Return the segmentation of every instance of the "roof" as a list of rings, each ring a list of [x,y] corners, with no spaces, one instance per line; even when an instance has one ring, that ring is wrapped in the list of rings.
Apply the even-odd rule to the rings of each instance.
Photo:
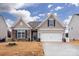
[[[65,27],[64,23],[58,19],[55,15],[50,13],[49,15],[48,13],[48,17],[39,24],[36,28],[40,27],[47,19],[53,16],[62,26],[63,27]]]
[[[79,12],[78,14],[73,14],[71,19],[68,25],[69,26],[72,21],[74,16],[79,16]]]
[[[28,23],[34,30],[41,22],[42,21],[40,21],[32,21]]]
[[[0,18],[2,18],[7,28],[8,28],[8,26],[5,20],[5,17],[1,15],[0,14]]]
[[[28,21],[26,21],[21,17],[19,18],[15,21],[15,22],[12,27],[15,27],[18,22],[22,20],[28,27],[33,28],[26,22]]]
[[[53,16],[62,26],[63,27],[65,27],[62,21],[61,21],[56,17],[54,17],[56,16],[52,14],[48,14],[48,17],[44,20],[42,22],[40,21],[32,21],[28,22],[26,21],[21,17],[17,20],[13,26],[14,27],[17,23],[18,22],[21,20],[27,25],[30,27],[32,28],[30,29],[36,29],[42,25],[44,21],[45,22],[48,18]]]
[[[79,16],[79,14],[73,14],[78,16]]]

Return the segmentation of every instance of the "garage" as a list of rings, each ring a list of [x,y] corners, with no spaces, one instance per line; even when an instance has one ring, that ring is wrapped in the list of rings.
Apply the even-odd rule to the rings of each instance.
[[[40,33],[40,37],[41,41],[62,41],[62,33]]]

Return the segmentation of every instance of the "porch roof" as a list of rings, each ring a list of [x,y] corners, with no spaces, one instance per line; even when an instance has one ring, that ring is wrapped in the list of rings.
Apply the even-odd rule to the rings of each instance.
[[[40,21],[32,21],[28,23],[34,30],[35,28],[36,27],[42,22]]]

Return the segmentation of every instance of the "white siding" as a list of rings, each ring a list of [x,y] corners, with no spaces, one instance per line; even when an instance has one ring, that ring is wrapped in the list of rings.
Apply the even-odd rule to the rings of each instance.
[[[42,41],[62,41],[62,39],[64,36],[64,24],[62,24],[62,22],[52,15],[42,23],[41,24],[39,28],[38,29],[38,37],[42,39]],[[51,20],[49,19],[53,20],[57,20],[55,22],[55,26],[49,27],[48,24],[48,19]],[[41,34],[41,33],[45,33],[46,34]],[[52,39],[49,38],[52,37]]]
[[[72,18],[71,22],[70,22],[69,26],[68,30],[69,28],[69,39],[74,39],[72,38],[77,39],[79,39],[79,15],[74,15]]]
[[[60,42],[58,41],[62,42],[62,33],[41,33],[40,36],[41,41],[57,41]]]
[[[0,16],[0,38],[4,38],[7,37],[7,31],[8,29],[6,24],[2,16]]]

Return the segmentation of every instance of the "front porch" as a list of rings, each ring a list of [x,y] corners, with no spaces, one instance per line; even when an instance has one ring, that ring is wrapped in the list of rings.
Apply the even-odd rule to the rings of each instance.
[[[31,32],[31,41],[40,41],[40,39],[38,37],[37,29],[35,30],[32,29]]]
[[[38,41],[39,43],[40,40],[37,35],[37,30],[30,30],[20,29],[18,30],[17,28],[16,30],[12,30],[12,35],[11,33],[12,39],[12,41]]]

